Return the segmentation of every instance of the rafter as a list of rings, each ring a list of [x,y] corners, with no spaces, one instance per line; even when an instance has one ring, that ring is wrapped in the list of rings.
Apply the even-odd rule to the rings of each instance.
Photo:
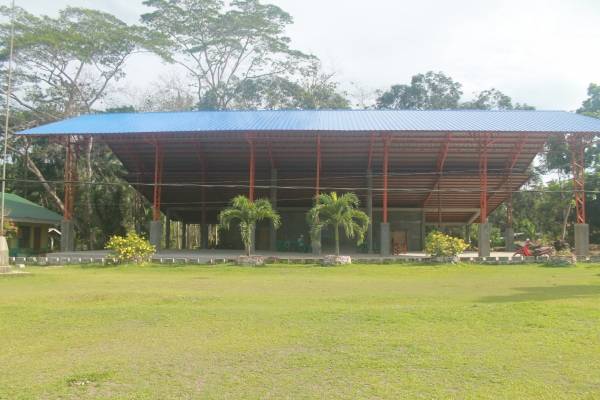
[[[449,151],[451,139],[452,139],[452,132],[448,132],[445,137],[441,145],[438,157],[438,161],[437,170],[438,175],[434,184],[431,190],[424,201],[421,207],[425,207],[431,198],[433,194],[435,189],[439,187],[446,158]],[[438,189],[438,196],[442,196],[441,195]]]

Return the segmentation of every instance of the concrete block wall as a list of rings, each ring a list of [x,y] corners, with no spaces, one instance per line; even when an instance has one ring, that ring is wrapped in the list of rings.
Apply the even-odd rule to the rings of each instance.
[[[422,224],[422,213],[419,208],[414,211],[388,211],[388,219],[391,231],[407,231],[407,251],[423,251]],[[310,240],[310,228],[306,218],[307,210],[283,210],[279,210],[282,225],[276,232],[276,240],[282,240],[297,241],[300,235],[304,235],[306,240]],[[238,224],[232,221],[230,231],[221,231],[220,241],[223,243],[232,244],[234,249],[243,249]],[[333,227],[329,226],[322,233],[322,241],[325,252],[334,248],[335,242],[335,235]],[[380,244],[380,231],[379,227],[383,215],[381,211],[373,211],[373,240]],[[356,244],[356,238],[348,238],[344,231],[340,228],[340,248],[353,248]],[[255,241],[258,245],[258,232],[262,229],[268,229],[269,221],[260,221],[257,225]],[[269,250],[258,248],[256,250]]]
[[[413,211],[388,211],[388,221],[390,224],[390,231],[407,231],[407,251],[423,251],[422,228],[422,214],[420,209]],[[376,228],[373,232],[373,240],[379,243],[380,241],[379,226],[383,219],[383,213],[380,211],[373,211],[373,226]]]

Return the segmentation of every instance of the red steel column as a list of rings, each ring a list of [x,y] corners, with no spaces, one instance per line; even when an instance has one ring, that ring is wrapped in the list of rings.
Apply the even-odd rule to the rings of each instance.
[[[252,203],[254,199],[255,172],[255,143],[253,135],[249,134],[251,135],[247,135],[247,139],[250,144],[250,178],[249,199]]]
[[[481,223],[486,223],[487,219],[487,157],[488,137],[488,133],[479,133],[479,169],[480,191],[480,217]]]
[[[389,133],[383,133],[382,135],[384,148],[383,149],[383,223],[388,223],[387,216],[387,209],[388,191],[387,193],[388,187],[388,153],[389,137]]]

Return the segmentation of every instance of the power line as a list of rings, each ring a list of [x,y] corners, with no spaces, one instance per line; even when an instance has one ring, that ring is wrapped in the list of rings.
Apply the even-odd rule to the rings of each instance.
[[[7,179],[4,181],[9,182],[47,184],[62,184],[98,186],[123,186],[135,188],[137,186],[153,187],[157,186],[166,187],[215,188],[248,189],[252,186],[246,184],[208,184],[200,182],[170,183],[163,183],[159,184],[149,183],[109,182],[98,182],[66,181],[62,180],[56,181],[48,181],[17,179]],[[481,193],[482,189],[426,189],[404,188],[370,188],[374,192],[380,192],[415,193],[424,194],[432,192],[435,193]],[[306,186],[255,185],[254,189],[261,189],[300,190],[349,191],[365,191],[370,189],[366,187],[348,187]],[[490,194],[499,193],[517,193],[521,192],[534,193],[573,193],[573,190],[528,189],[515,191],[505,190],[486,190],[485,192]],[[593,194],[600,194],[600,190],[585,190],[584,193]]]

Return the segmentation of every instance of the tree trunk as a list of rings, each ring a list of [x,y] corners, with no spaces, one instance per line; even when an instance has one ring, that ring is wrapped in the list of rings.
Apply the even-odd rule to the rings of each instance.
[[[339,242],[339,227],[336,223],[335,228],[335,255],[338,256],[340,255]]]
[[[89,234],[88,241],[89,249],[93,249],[95,242],[95,237],[94,232],[92,228],[92,216],[91,191],[91,185],[85,185],[85,220]],[[86,180],[89,184],[92,180],[92,160],[93,138],[92,136],[88,136],[85,140],[84,152],[86,164]]]
[[[562,240],[565,240],[566,234],[566,227],[571,208],[572,208],[572,203],[570,200],[568,208],[565,210],[564,214],[562,230]]]
[[[251,246],[247,244],[245,246],[246,252],[246,256],[250,256],[250,250]]]

